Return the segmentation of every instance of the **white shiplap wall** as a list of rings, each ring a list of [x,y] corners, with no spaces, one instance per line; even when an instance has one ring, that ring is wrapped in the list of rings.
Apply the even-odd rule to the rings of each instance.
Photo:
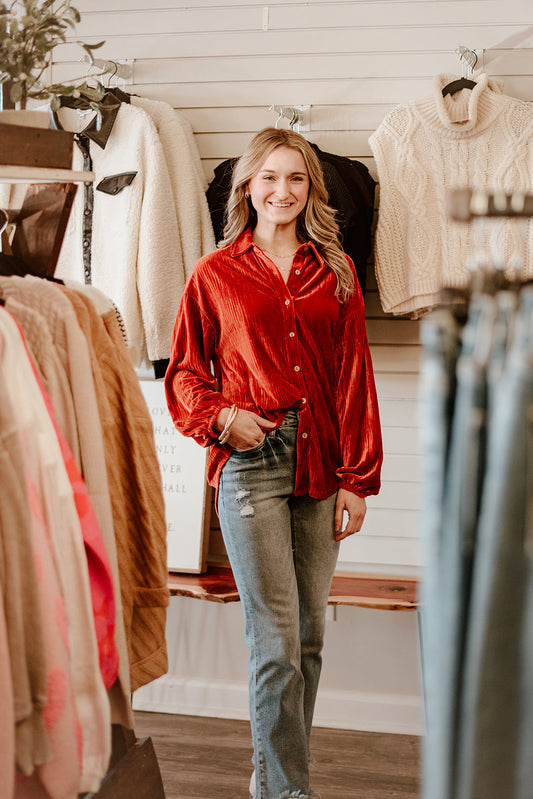
[[[503,77],[506,93],[533,100],[533,5],[530,0],[328,0],[259,2],[255,0],[88,0],[76,0],[83,17],[76,34],[86,41],[107,40],[98,55],[105,58],[134,60],[133,84],[127,90],[168,102],[183,112],[192,123],[208,179],[218,162],[240,154],[255,131],[276,121],[270,104],[309,106],[305,135],[323,149],[362,160],[376,173],[368,142],[369,135],[396,104],[429,94],[434,73],[462,71],[455,50],[460,43],[476,51],[489,74]],[[384,316],[371,273],[367,301],[367,320],[380,401],[385,449],[382,493],[370,501],[364,532],[343,543],[341,562],[345,568],[414,573],[420,565],[417,532],[421,474],[417,410],[419,354],[418,323]],[[415,620],[412,616],[341,608],[329,634],[317,714],[317,723],[359,728],[413,731],[420,729]],[[222,610],[186,601],[172,605],[169,617],[170,676],[138,693],[137,706],[218,715],[246,716],[246,658],[235,608]],[[66,45],[52,73],[55,81],[79,74],[78,50]],[[200,665],[207,641],[221,639],[234,641],[230,650],[217,650],[212,671]],[[215,554],[220,545],[215,534],[211,547]],[[191,676],[202,675],[191,689]]]

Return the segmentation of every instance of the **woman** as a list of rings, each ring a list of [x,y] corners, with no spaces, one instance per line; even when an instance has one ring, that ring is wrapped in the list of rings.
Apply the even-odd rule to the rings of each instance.
[[[170,363],[165,380],[168,406],[177,429],[211,449],[208,464],[208,479],[217,489],[217,506],[223,536],[243,607],[249,651],[249,693],[255,769],[251,784],[254,799],[314,796],[309,787],[309,739],[321,665],[326,608],[340,540],[360,529],[366,512],[365,496],[379,492],[382,453],[377,401],[365,328],[365,309],[352,262],[341,250],[333,211],[328,205],[320,164],[308,142],[296,132],[271,128],[258,132],[235,167],[222,247],[199,261],[186,286],[175,325]],[[349,519],[342,530],[344,511]]]

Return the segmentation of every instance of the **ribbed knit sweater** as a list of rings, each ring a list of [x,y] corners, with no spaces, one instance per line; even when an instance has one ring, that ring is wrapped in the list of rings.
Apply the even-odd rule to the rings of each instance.
[[[530,190],[533,182],[533,105],[503,94],[499,83],[480,73],[475,75],[476,88],[442,96],[442,88],[457,76],[442,73],[435,78],[431,97],[395,107],[369,139],[376,161],[380,186],[379,216],[375,244],[376,275],[383,309],[392,313],[417,315],[437,303],[440,290],[444,287],[464,287],[470,278],[466,258],[471,255],[474,242],[471,225],[451,221],[446,214],[446,190],[465,187],[505,191]],[[493,252],[509,262],[516,248],[511,222],[499,220],[490,222]],[[531,247],[524,247],[523,278],[532,276]],[[532,244],[532,225],[527,222],[527,243]]]
[[[132,691],[164,674],[168,667],[165,633],[166,609],[169,602],[166,542],[166,525],[162,484],[155,446],[152,421],[113,310],[100,318],[92,300],[82,291],[65,287],[61,289],[72,305],[88,343],[102,427],[116,542],[126,637],[129,654],[131,686]]]

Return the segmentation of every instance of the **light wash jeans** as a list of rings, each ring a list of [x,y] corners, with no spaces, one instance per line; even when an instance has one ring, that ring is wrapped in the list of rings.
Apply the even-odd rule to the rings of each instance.
[[[309,788],[310,733],[320,673],[327,601],[340,545],[334,539],[335,494],[322,501],[305,496],[294,496],[298,412],[289,412],[279,429],[267,433],[261,445],[245,451],[234,450],[222,473],[219,491],[218,508],[222,532],[244,611],[247,644],[249,649],[249,700],[256,783],[254,799],[276,799],[317,796]]]
[[[493,387],[494,399],[489,431],[488,463],[479,522],[470,611],[469,634],[465,656],[464,682],[461,725],[459,774],[456,799],[527,799],[533,798],[533,783],[522,780],[520,794],[518,781],[520,753],[527,739],[527,768],[532,775],[531,722],[527,715],[533,705],[526,689],[531,685],[530,677],[522,668],[532,665],[525,654],[531,647],[527,605],[533,598],[527,581],[532,577],[526,543],[531,534],[531,497],[533,472],[533,287],[529,286],[520,291],[520,308],[499,384]]]
[[[437,444],[437,431],[440,439],[437,452],[426,452],[434,463],[439,461],[438,484],[427,487],[423,518],[426,525],[438,525],[435,530],[422,529],[425,542],[430,534],[434,540],[434,552],[424,562],[424,591],[429,605],[423,611],[426,615],[426,641],[422,638],[427,707],[427,729],[424,744],[423,795],[435,799],[455,799],[454,787],[457,762],[458,721],[462,689],[462,676],[472,570],[485,468],[487,400],[487,372],[496,308],[494,299],[486,295],[477,295],[472,298],[465,328],[460,332],[451,314],[441,311],[424,326],[423,343],[433,347],[433,354],[426,366],[426,371],[434,359],[432,374],[440,377],[439,384],[425,385],[437,424],[427,429],[429,418],[427,409],[425,416],[426,440]],[[455,363],[455,382],[451,373],[459,332],[462,347]],[[430,507],[430,500],[439,502],[439,510]],[[440,395],[443,388],[453,390],[451,395]],[[453,402],[453,418],[450,415],[449,399]]]
[[[421,646],[426,725],[426,734],[423,739],[422,775],[423,795],[429,799],[437,781],[439,796],[443,794],[442,764],[443,760],[442,743],[442,684],[440,675],[442,615],[443,611],[442,558],[446,543],[446,522],[443,511],[456,387],[456,367],[460,349],[462,327],[449,309],[441,308],[424,317],[421,324],[421,339],[423,346],[423,355],[420,384],[421,436],[424,473],[420,531],[423,568],[421,587]]]

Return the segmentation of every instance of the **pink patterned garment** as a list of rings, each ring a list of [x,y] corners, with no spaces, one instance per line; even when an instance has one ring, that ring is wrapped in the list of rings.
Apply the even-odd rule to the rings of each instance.
[[[17,774],[14,799],[37,799],[42,796],[52,799],[61,799],[78,796],[82,766],[82,749],[83,733],[76,714],[74,694],[70,676],[70,659],[66,612],[40,502],[37,490],[28,472],[26,478],[32,522],[33,543],[38,583],[37,588],[41,605],[48,674],[47,700],[44,709],[44,723],[52,754],[51,760],[37,767],[32,775],[27,777]]]

